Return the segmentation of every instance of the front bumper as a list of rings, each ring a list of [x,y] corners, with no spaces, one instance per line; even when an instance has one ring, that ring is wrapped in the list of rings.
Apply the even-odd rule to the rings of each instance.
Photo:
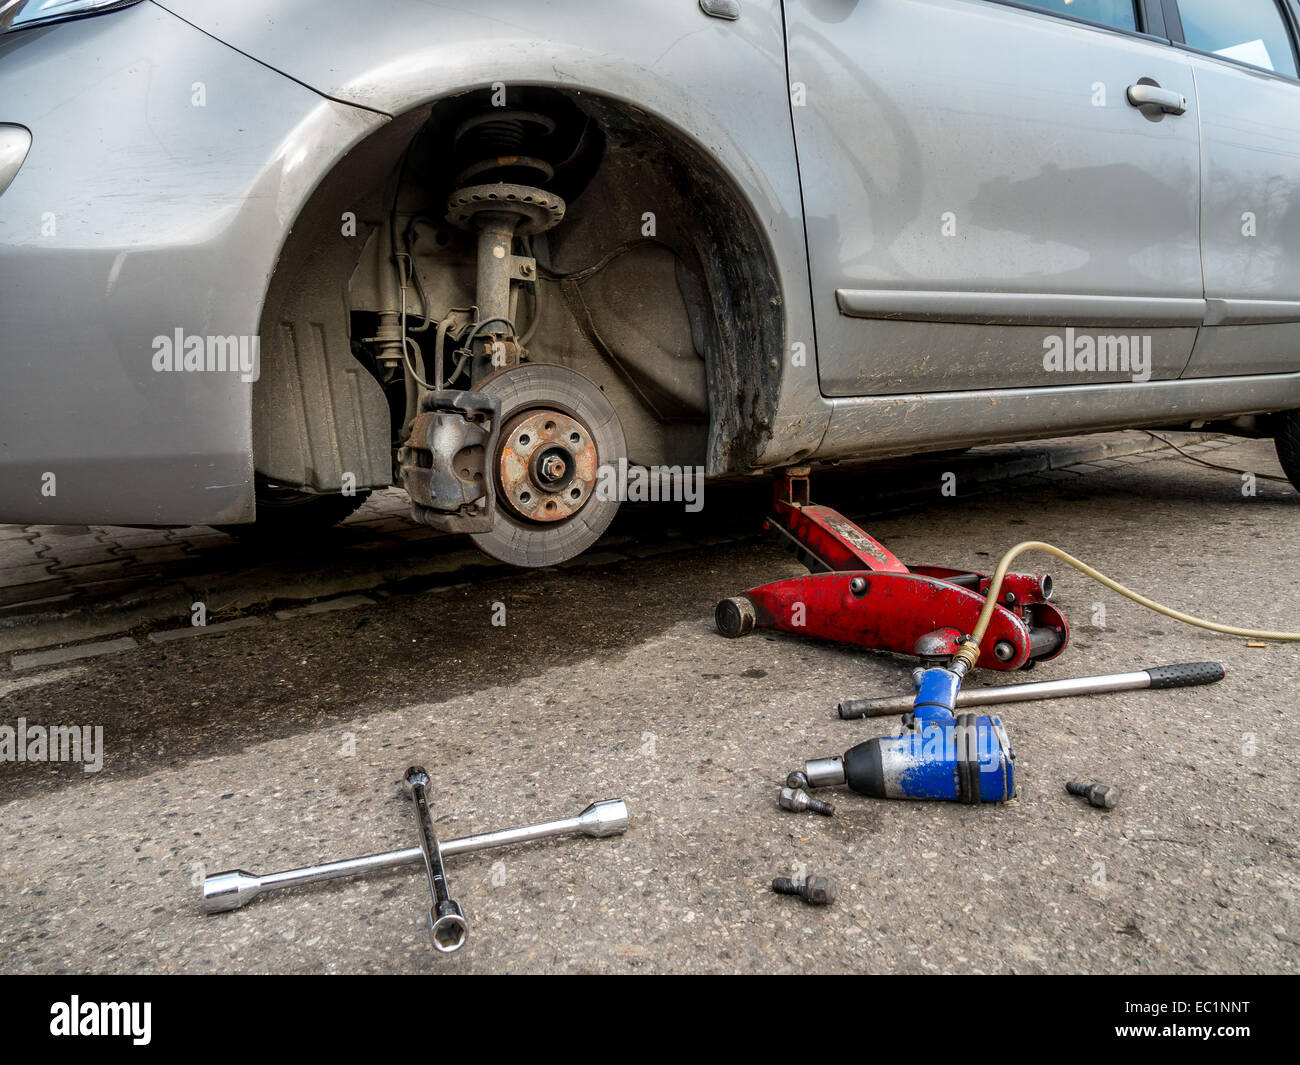
[[[23,126],[33,137],[27,156],[0,200],[0,523],[188,524],[248,521],[254,513],[250,375],[228,370],[159,371],[158,338],[254,338],[264,295],[284,238],[313,188],[350,147],[388,120],[383,115],[330,101],[220,43],[151,3],[0,38],[0,122]]]

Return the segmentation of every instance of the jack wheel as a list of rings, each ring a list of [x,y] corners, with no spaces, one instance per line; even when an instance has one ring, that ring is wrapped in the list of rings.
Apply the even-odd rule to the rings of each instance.
[[[625,438],[616,412],[598,386],[576,371],[558,365],[527,363],[505,369],[483,381],[475,390],[500,398],[502,427],[495,454],[489,457],[489,470],[495,478],[497,504],[492,531],[470,536],[477,547],[493,558],[521,567],[552,566],[582,553],[602,535],[618,511],[618,498],[604,498],[598,488],[600,467],[614,467],[627,456]]]
[[[715,625],[720,634],[728,638],[739,638],[753,631],[756,621],[756,614],[753,604],[747,597],[739,596],[721,600],[715,608]]]

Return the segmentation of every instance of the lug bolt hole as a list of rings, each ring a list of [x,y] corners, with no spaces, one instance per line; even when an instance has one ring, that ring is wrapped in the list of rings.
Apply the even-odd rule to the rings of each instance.
[[[520,498],[521,502],[526,503],[530,502],[532,497],[530,492],[525,491],[520,494]]]
[[[527,434],[522,434],[519,438],[519,442],[521,446],[526,446],[531,442],[531,437]]]

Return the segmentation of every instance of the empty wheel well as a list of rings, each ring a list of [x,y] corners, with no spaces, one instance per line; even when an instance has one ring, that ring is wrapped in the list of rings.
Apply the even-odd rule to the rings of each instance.
[[[597,382],[619,413],[632,463],[703,465],[710,475],[747,471],[770,435],[783,361],[782,307],[769,245],[751,212],[717,162],[681,132],[633,105],[597,96],[541,88],[514,90],[505,108],[494,108],[487,91],[460,94],[400,117],[360,144],[319,186],[293,226],[269,286],[262,321],[262,374],[254,389],[254,459],[258,474],[276,483],[330,492],[349,482],[360,490],[392,483],[392,457],[410,412],[413,368],[430,384],[439,367],[447,381],[457,368],[456,342],[437,328],[453,309],[475,304],[475,235],[446,221],[448,197],[469,181],[515,179],[544,188],[564,200],[564,220],[516,248],[537,261],[537,276],[517,289],[511,313],[531,361],[565,364]],[[408,345],[391,328],[404,288]],[[465,375],[449,383],[466,388]]]

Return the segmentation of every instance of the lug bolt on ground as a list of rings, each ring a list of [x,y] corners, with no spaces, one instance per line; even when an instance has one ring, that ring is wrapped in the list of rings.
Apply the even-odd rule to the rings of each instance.
[[[1066,789],[1068,793],[1084,798],[1093,806],[1106,809],[1113,809],[1117,804],[1119,796],[1119,790],[1112,786],[1096,783],[1084,783],[1072,780],[1066,783]]]
[[[779,801],[781,808],[796,812],[811,812],[830,817],[834,811],[833,804],[813,798],[800,788],[787,787],[782,789]]]
[[[798,880],[787,877],[777,877],[772,882],[772,890],[777,894],[798,896],[811,905],[825,906],[834,902],[837,896],[837,888],[833,880],[827,877],[815,876]]]

